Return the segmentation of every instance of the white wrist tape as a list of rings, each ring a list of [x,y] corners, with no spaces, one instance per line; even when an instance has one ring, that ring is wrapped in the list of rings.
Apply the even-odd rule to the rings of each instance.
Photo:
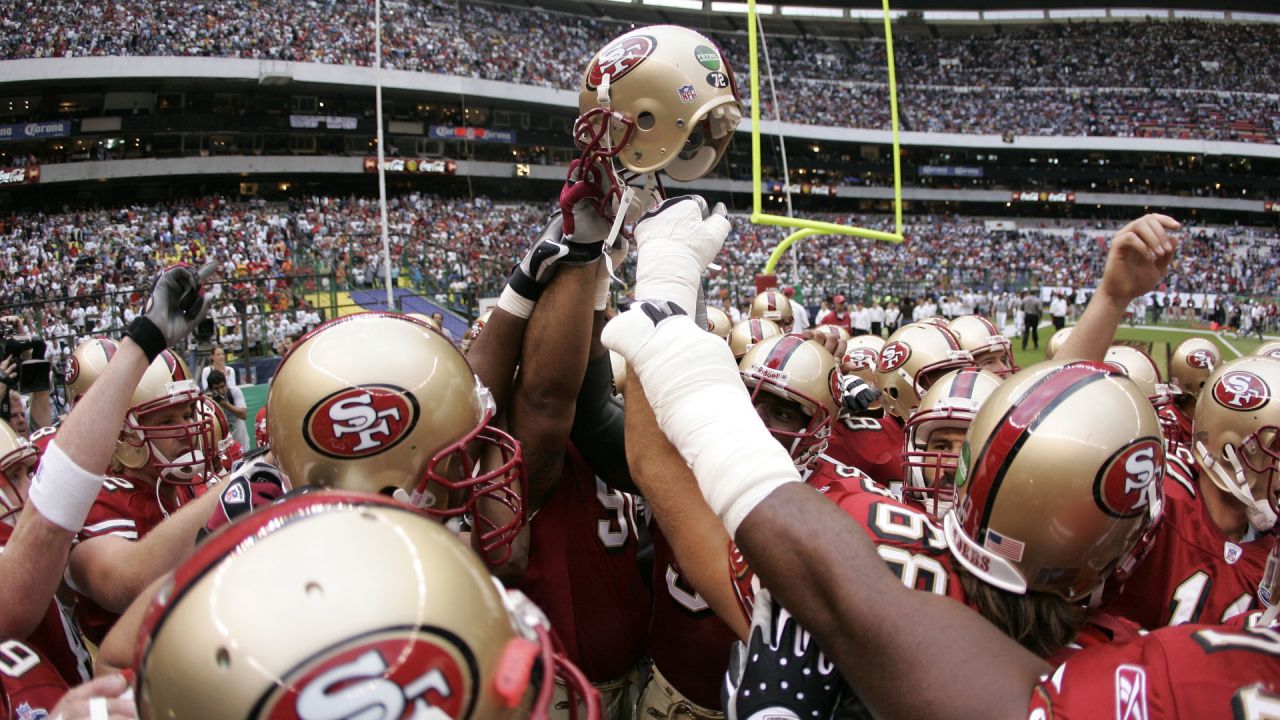
[[[535,302],[524,297],[519,294],[508,285],[502,291],[499,298],[498,307],[510,314],[526,320],[531,316],[535,306]]]
[[[71,533],[79,533],[92,505],[103,485],[103,477],[80,467],[62,451],[54,439],[44,452],[28,493],[30,503],[47,519]]]
[[[612,320],[603,331],[603,344],[622,355],[639,378],[661,429],[692,469],[704,498],[733,534],[752,509],[779,486],[800,479],[790,456],[763,424],[754,409],[727,344],[722,339],[697,327],[690,317],[673,317],[655,325],[640,309],[633,309]]]
[[[593,306],[594,310],[598,312],[607,309],[613,277],[610,273],[609,263],[601,262],[599,266],[596,289]]]

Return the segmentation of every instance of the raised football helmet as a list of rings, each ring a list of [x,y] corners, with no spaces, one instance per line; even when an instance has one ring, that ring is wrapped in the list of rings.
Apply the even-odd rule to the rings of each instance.
[[[902,496],[922,506],[934,519],[941,519],[951,507],[954,493],[954,478],[961,454],[948,448],[934,447],[935,432],[945,430],[957,431],[959,440],[963,438],[979,408],[1001,383],[1001,378],[991,372],[974,366],[949,373],[933,384],[921,399],[920,404],[905,425],[903,463],[905,474]]]
[[[579,117],[574,128],[575,141],[583,151],[584,164],[610,163],[615,156],[625,169],[637,175],[665,171],[672,179],[688,182],[704,176],[720,161],[742,117],[742,105],[733,69],[714,41],[688,28],[671,25],[640,27],[609,41],[590,61],[579,85]],[[615,189],[625,183],[612,182]]]
[[[929,323],[911,323],[900,328],[891,335],[880,352],[876,375],[876,386],[882,391],[885,411],[905,421],[910,417],[921,397],[936,380],[951,371],[975,365],[973,356],[961,347],[957,338],[946,326]]]
[[[557,679],[586,701],[587,718],[599,717],[599,698],[584,676],[557,652],[546,616],[518,591],[504,591],[471,550],[442,527],[403,504],[372,494],[329,491],[306,493],[257,511],[208,538],[159,590],[142,621],[137,648],[135,694],[141,718],[357,718],[376,711],[378,718],[435,717],[487,719],[546,718]]]
[[[216,457],[212,412],[206,406],[210,401],[201,394],[184,360],[171,350],[164,350],[149,366],[135,389],[112,460],[122,468],[146,475],[152,467],[156,472],[155,481],[182,486],[202,485],[218,469]],[[157,415],[170,414],[175,409],[183,410],[182,417],[162,424],[155,421]],[[171,440],[175,448],[166,453],[157,443]]]
[[[825,450],[833,422],[839,412],[841,392],[839,381],[840,376],[834,358],[820,343],[795,335],[780,335],[763,340],[745,354],[739,365],[740,373],[756,405],[760,393],[767,393],[798,404],[808,417],[796,432],[770,427],[770,432],[786,447],[798,467],[804,467]]]
[[[794,323],[794,317],[789,298],[774,289],[770,289],[758,294],[752,303],[750,311],[750,318],[760,318],[773,321],[785,332],[789,332]]]
[[[728,342],[735,359],[739,361],[756,345],[766,339],[783,334],[781,328],[773,321],[760,318],[753,318],[743,321],[734,326],[728,337]]]
[[[1209,376],[1221,362],[1221,353],[1216,344],[1209,340],[1201,338],[1190,338],[1180,343],[1175,347],[1169,362],[1169,378],[1171,389],[1176,393],[1198,397]]]
[[[1251,525],[1260,531],[1270,530],[1275,524],[1277,516],[1276,500],[1280,490],[1275,478],[1280,468],[1280,359],[1247,356],[1221,364],[1208,378],[1198,400],[1193,425],[1191,449],[1203,473],[1207,473],[1214,485],[1244,504]]]
[[[523,461],[517,441],[489,424],[496,410],[488,390],[476,379],[462,354],[444,337],[420,321],[395,313],[372,312],[344,316],[323,324],[299,340],[277,369],[268,399],[268,428],[275,457],[294,487],[311,486],[392,494],[436,517],[453,518],[470,513],[483,551],[509,547],[523,521]],[[498,518],[476,508],[481,497],[507,508]]]
[[[1162,480],[1165,464],[1164,444],[1155,411],[1133,382],[1112,366],[1091,362],[1050,361],[1032,366],[1008,378],[989,396],[971,423],[956,475],[954,506],[944,517],[944,535],[953,554],[969,572],[993,586],[1012,593],[1044,592],[1077,602],[1095,590],[1118,565],[1125,565],[1158,515],[1152,510],[1162,505]]]
[[[25,503],[24,498],[29,488],[30,475],[38,461],[40,453],[37,447],[24,438],[18,436],[8,423],[0,422],[0,522],[21,511]]]
[[[719,308],[708,306],[706,310],[708,325],[707,330],[722,338],[727,338],[732,330],[733,325],[728,314]]]
[[[877,335],[866,334],[852,337],[847,343],[846,350],[840,364],[840,372],[846,375],[853,374],[872,386],[877,387],[876,369],[879,361],[879,353],[886,343],[884,339]],[[867,407],[870,411],[881,411],[883,407],[883,400],[878,398]]]
[[[986,318],[979,315],[964,315],[953,319],[949,324],[949,328],[959,339],[961,347],[972,355],[976,364],[1004,378],[1016,371],[1011,349],[1011,342]]]
[[[1280,360],[1280,341],[1269,341],[1261,344],[1250,354],[1260,357],[1269,357],[1275,359]]]
[[[88,339],[78,345],[66,362],[63,378],[66,389],[68,403],[74,405],[89,389],[105,369],[118,348],[116,341],[106,337]]]
[[[1123,345],[1112,345],[1104,357],[1104,363],[1114,367],[1129,376],[1145,394],[1153,406],[1158,410],[1170,404],[1172,399],[1168,386],[1164,383],[1155,361],[1145,352],[1135,347]]]
[[[1046,360],[1052,360],[1061,350],[1073,329],[1072,327],[1065,327],[1054,332],[1047,343],[1045,351]]]

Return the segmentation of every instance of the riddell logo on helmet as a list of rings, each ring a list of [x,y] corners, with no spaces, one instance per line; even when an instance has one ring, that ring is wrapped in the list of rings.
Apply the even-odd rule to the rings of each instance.
[[[1269,386],[1259,377],[1248,371],[1233,371],[1223,375],[1214,386],[1212,394],[1216,402],[1223,406],[1233,410],[1249,411],[1258,409],[1266,405],[1271,398]]]
[[[900,341],[896,341],[886,346],[880,353],[879,362],[879,372],[890,372],[897,369],[905,363],[910,356],[911,350],[908,345]]]
[[[419,408],[415,399],[405,390],[394,385],[373,384],[346,389],[330,395],[315,405],[304,419],[304,436],[313,449],[327,456],[339,459],[352,459],[370,456],[392,448],[408,435],[418,420]]]
[[[1148,509],[1149,486],[1162,480],[1164,464],[1163,446],[1159,438],[1138,438],[1115,453],[1101,468],[1095,478],[1093,493],[1095,502],[1105,514],[1118,518],[1129,518],[1138,516]]]
[[[610,76],[610,84],[614,84],[652,54],[656,48],[657,42],[653,37],[646,35],[630,35],[611,44],[602,50],[589,69],[586,80],[588,89],[595,89],[600,85],[605,75]]]
[[[845,356],[845,362],[849,364],[853,369],[860,370],[867,370],[874,369],[877,362],[877,356],[875,352],[864,348],[860,348],[849,351]]]
[[[1187,357],[1187,364],[1191,367],[1195,368],[1212,370],[1216,363],[1216,357],[1208,351],[1204,350],[1197,350],[1190,353]]]
[[[418,717],[462,718],[471,716],[475,702],[474,681],[469,670],[474,665],[469,653],[452,636],[422,628],[415,632],[407,628],[391,629],[332,652],[327,651],[300,667],[258,702],[263,711],[255,716],[275,720],[327,720],[331,718],[363,717],[364,713],[377,708],[377,716],[387,718]]]

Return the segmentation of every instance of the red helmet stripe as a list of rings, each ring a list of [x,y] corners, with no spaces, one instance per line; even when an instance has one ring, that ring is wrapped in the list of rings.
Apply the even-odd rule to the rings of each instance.
[[[950,395],[954,398],[972,398],[976,383],[981,371],[976,368],[966,368],[960,370],[955,381],[952,384]]]
[[[962,349],[955,334],[949,330],[936,326],[932,326],[943,336],[944,336],[951,349],[956,350],[960,350]]]
[[[1000,487],[1008,471],[1016,459],[1021,448],[1050,412],[1074,393],[1092,383],[1120,373],[1096,363],[1082,362],[1067,365],[1045,376],[1010,408],[1005,413],[979,453],[969,474],[971,486],[969,512],[963,524],[972,537],[978,538],[988,525]],[[991,478],[990,482],[976,482],[975,478]]]
[[[98,344],[101,347],[108,362],[111,360],[118,349],[118,345],[114,340],[106,338],[100,339]]]
[[[807,341],[801,335],[786,335],[774,345],[764,362],[765,367],[772,369],[779,369],[785,366],[792,354]]]
[[[759,342],[763,337],[763,329],[759,319],[749,319],[749,336],[753,342]]]

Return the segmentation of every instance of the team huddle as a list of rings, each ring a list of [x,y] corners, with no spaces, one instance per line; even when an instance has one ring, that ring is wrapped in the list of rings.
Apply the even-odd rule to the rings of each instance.
[[[1116,232],[1098,288],[1078,324],[1051,337],[1044,362],[1016,368],[1009,339],[981,315],[907,323],[885,338],[826,323],[797,333],[788,297],[766,288],[738,325],[702,300],[703,276],[731,234],[724,206],[663,191],[657,172],[688,182],[719,163],[743,112],[736,77],[712,40],[680,26],[650,26],[606,44],[583,74],[576,160],[553,213],[510,276],[498,303],[456,348],[429,318],[384,311],[333,318],[296,341],[275,374],[253,452],[238,446],[222,408],[200,391],[178,349],[207,311],[203,268],[168,268],[121,339],[94,338],[77,347],[65,373],[71,412],[28,442],[0,423],[0,634],[5,718],[740,718],[791,717],[1263,718],[1280,715],[1280,558],[1273,539],[1280,497],[1280,344],[1229,361],[1209,339],[1178,345],[1165,378],[1147,352],[1114,341],[1128,304],[1159,284],[1178,248],[1178,222],[1148,214]],[[616,267],[635,258],[634,299],[620,312],[611,303]]]

